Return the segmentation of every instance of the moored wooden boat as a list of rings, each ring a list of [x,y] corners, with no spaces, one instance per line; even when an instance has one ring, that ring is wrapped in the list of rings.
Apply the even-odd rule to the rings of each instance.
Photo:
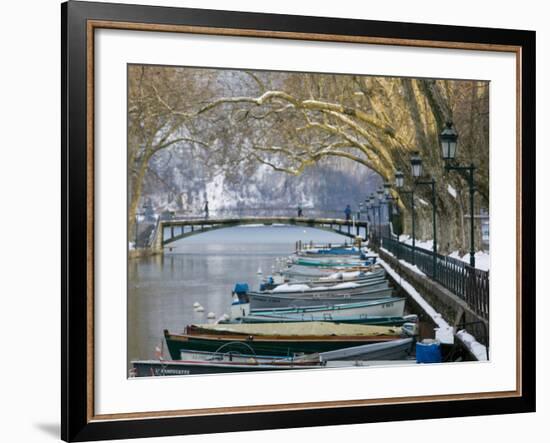
[[[132,369],[131,376],[136,377],[165,376],[197,375],[204,374],[228,373],[249,372],[303,369],[318,369],[324,366],[320,362],[316,363],[308,362],[298,362],[294,363],[291,361],[286,362],[282,361],[274,363],[259,363],[252,360],[248,362],[208,361],[190,360],[140,360],[132,361]]]
[[[316,279],[329,276],[333,274],[345,272],[364,272],[369,276],[376,277],[375,273],[379,272],[385,275],[383,269],[384,268],[378,268],[371,266],[345,267],[317,268],[310,266],[302,266],[294,264],[281,272],[284,277],[292,279],[298,279],[311,278]]]
[[[386,276],[385,270],[381,268],[375,271],[369,272],[358,271],[346,272],[324,273],[316,277],[291,277],[283,274],[283,273],[272,276],[268,276],[261,284],[266,289],[272,289],[279,285],[286,283],[289,284],[306,284],[312,286],[333,286],[344,282],[365,283],[369,281],[379,279]]]
[[[401,360],[410,357],[414,352],[416,340],[412,337],[397,339],[392,341],[369,344],[320,353],[299,357],[294,361],[317,361],[321,362],[340,361],[347,361],[352,360],[356,361],[389,360]]]
[[[325,276],[321,276],[317,279],[307,280],[311,285],[317,285],[336,284],[339,282],[357,282],[359,283],[386,277],[386,273],[383,268],[379,268],[369,272],[356,271],[346,272],[336,272]],[[293,281],[293,283],[301,283],[298,281]]]
[[[138,360],[132,361],[132,367],[131,376],[136,377],[185,375],[219,373],[246,372],[298,369],[316,369],[326,367],[372,366],[396,364],[396,362],[407,363],[414,349],[414,338],[404,338],[386,342],[363,345],[326,352],[302,355],[295,357],[260,356],[252,354],[243,354],[239,352],[209,352],[184,349],[180,352],[180,358],[176,360]]]
[[[292,263],[303,266],[323,267],[327,267],[331,268],[336,267],[348,268],[352,267],[362,267],[369,266],[374,264],[374,259],[370,259],[360,260],[356,257],[344,258],[333,257],[325,258],[314,258],[298,256],[292,259]]]
[[[389,297],[362,302],[327,305],[323,305],[266,309],[250,309],[250,306],[235,300],[231,312],[231,317],[225,321],[219,323],[239,323],[270,322],[266,319],[272,318],[274,322],[289,321],[333,321],[349,323],[377,324],[377,320],[383,324],[397,324],[390,321],[398,321],[403,315],[405,304],[405,298]],[[410,315],[408,320],[403,321],[412,321]],[[391,317],[391,320],[384,317]]]
[[[260,356],[249,353],[243,353],[243,351],[248,352],[246,348],[240,351],[230,351],[226,352],[222,350],[215,352],[196,351],[184,349],[180,352],[180,360],[188,361],[190,360],[201,361],[224,362],[241,363],[289,365],[295,363],[302,363],[307,362],[312,363],[325,362],[339,360],[392,360],[404,358],[411,355],[414,349],[415,341],[414,337],[407,337],[386,342],[366,344],[338,350],[312,354],[301,355],[296,357],[264,356]]]
[[[318,248],[304,249],[296,252],[297,255],[308,256],[319,256],[323,257],[328,256],[359,256],[365,253],[360,248],[353,246],[355,247],[340,247],[322,248]]]
[[[257,292],[248,292],[243,300],[249,302],[251,309],[270,309],[284,307],[293,307],[316,306],[322,304],[329,305],[370,301],[378,299],[391,297],[393,291],[391,287],[386,286],[379,289],[367,289],[362,292],[354,294],[350,294],[342,291],[338,292],[310,292],[287,294],[289,293],[274,293],[268,294]]]
[[[285,316],[280,315],[268,316],[261,316],[250,315],[232,320],[222,320],[219,324],[254,323],[282,323],[305,322],[313,321],[330,322],[350,324],[386,326],[400,326],[411,321],[405,316],[367,316],[363,315],[347,316],[341,316],[334,318],[327,316],[324,317],[319,315]]]
[[[352,295],[356,293],[363,293],[369,290],[388,288],[388,281],[383,275],[377,278],[358,282],[338,282],[334,284],[320,285],[313,285],[308,282],[296,283],[292,282],[280,284],[270,289],[265,289],[258,291],[251,291],[263,294],[280,294],[291,295],[308,293],[311,294],[344,294]]]
[[[298,354],[316,353],[356,346],[363,344],[389,341],[399,338],[402,332],[401,327],[388,327],[364,325],[353,325],[317,322],[307,323],[287,323],[220,325],[192,325],[187,327],[185,334],[171,334],[168,330],[164,331],[165,339],[172,359],[178,359],[182,349],[188,349],[215,352],[223,346],[246,346],[253,350],[256,355],[287,356]],[[308,328],[296,327],[300,325],[308,325]]]
[[[341,336],[359,336],[398,335],[401,333],[401,328],[361,325],[348,325],[333,323],[329,324],[321,322],[311,322],[302,324],[279,324],[279,323],[256,325],[238,324],[191,324],[186,327],[186,333],[189,335],[201,335],[206,334],[221,335],[226,334],[231,335],[260,336],[275,336],[283,338],[299,336],[300,337],[326,337],[333,338]]]

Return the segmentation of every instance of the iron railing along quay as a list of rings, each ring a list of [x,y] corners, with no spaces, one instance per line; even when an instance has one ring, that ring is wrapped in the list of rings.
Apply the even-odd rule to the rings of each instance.
[[[409,245],[388,237],[383,237],[381,247],[393,254],[396,258],[417,266],[419,270],[464,300],[473,311],[484,319],[489,320],[489,272],[477,269],[462,261],[451,257],[436,254],[435,267],[432,251],[427,250]]]

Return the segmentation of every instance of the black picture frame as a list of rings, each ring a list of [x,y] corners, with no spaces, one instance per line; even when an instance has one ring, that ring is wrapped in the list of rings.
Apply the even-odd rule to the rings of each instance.
[[[535,32],[529,31],[450,26],[236,12],[150,6],[70,1],[61,5],[62,139],[62,275],[62,372],[61,377],[62,393],[62,439],[66,441],[80,441],[161,436],[376,422],[528,412],[535,411],[535,121]],[[119,420],[95,420],[90,416],[89,383],[90,372],[88,346],[93,327],[87,320],[89,313],[87,294],[90,289],[90,234],[88,230],[91,215],[87,203],[89,187],[94,185],[89,179],[89,164],[87,157],[89,109],[87,105],[87,45],[88,31],[87,24],[90,20],[251,30],[340,36],[352,36],[415,41],[459,42],[489,45],[507,45],[519,47],[521,56],[521,138],[519,147],[521,224],[519,243],[521,256],[521,343],[521,394],[513,397],[483,398],[473,400],[417,402],[412,403],[325,408],[308,408],[300,410],[252,412],[151,418],[130,418]]]

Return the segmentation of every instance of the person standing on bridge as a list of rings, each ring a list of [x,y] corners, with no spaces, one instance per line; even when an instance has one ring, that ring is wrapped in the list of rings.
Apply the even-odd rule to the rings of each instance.
[[[345,213],[345,217],[346,221],[349,221],[351,219],[351,215],[352,211],[350,205],[348,204],[345,209],[344,211]]]
[[[297,211],[297,213],[298,217],[302,217],[303,216],[303,212],[301,206],[298,206]]]
[[[208,219],[209,215],[209,211],[208,200],[206,200],[204,208],[205,218]]]

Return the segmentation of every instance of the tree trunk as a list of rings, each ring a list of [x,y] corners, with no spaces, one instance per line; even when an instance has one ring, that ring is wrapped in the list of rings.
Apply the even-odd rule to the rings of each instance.
[[[133,234],[135,239],[136,224],[137,210],[141,197],[144,179],[148,168],[149,156],[145,156],[145,157],[139,167],[138,173],[134,179],[131,187],[130,202],[128,213],[128,238]]]

